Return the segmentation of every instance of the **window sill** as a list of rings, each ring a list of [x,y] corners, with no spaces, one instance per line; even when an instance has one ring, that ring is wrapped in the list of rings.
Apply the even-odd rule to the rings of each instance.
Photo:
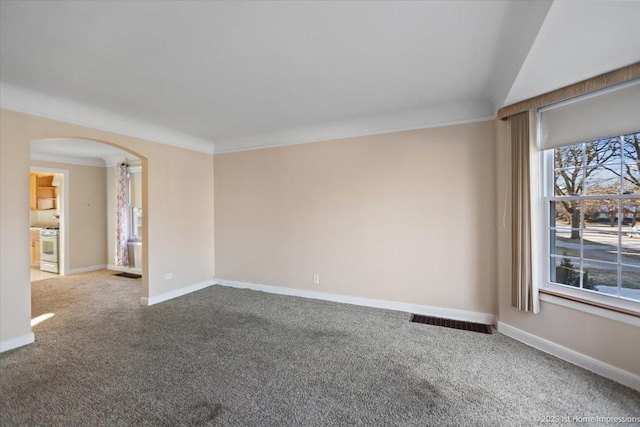
[[[553,289],[544,288],[539,291],[541,301],[552,304],[573,309],[601,317],[640,327],[640,312],[635,310],[618,307],[578,297]]]

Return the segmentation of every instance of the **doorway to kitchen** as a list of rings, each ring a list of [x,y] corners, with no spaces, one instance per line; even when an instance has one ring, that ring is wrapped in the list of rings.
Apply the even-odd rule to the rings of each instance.
[[[31,180],[34,191],[30,194],[32,250],[40,254],[40,260],[32,260],[32,281],[49,276],[50,272],[61,276],[106,269],[135,274],[144,278],[146,268],[143,261],[144,247],[146,189],[143,159],[119,147],[97,141],[74,138],[49,138],[31,141]]]
[[[77,305],[68,303],[75,298],[85,298],[85,291],[104,296],[113,295],[109,290],[123,287],[145,296],[148,291],[145,239],[146,231],[146,160],[119,147],[98,141],[74,138],[49,138],[31,141],[30,183],[33,190],[30,194],[30,219],[33,256],[39,255],[39,259],[32,259],[31,282],[32,328],[49,319],[55,319],[55,314],[72,312]],[[50,298],[52,290],[56,290],[56,298]],[[115,276],[125,274],[125,278]]]
[[[31,166],[29,177],[30,252],[31,281],[54,277],[66,274],[68,269],[67,258],[68,250],[66,246],[68,239],[66,233],[68,229],[67,215],[68,209],[68,194],[66,190],[69,177],[69,171],[65,169]]]

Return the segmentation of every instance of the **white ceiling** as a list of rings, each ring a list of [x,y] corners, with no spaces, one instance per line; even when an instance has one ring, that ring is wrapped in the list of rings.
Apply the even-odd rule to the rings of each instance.
[[[512,104],[630,64],[640,60],[640,1],[612,1],[558,1],[554,2],[538,35],[503,105]]]
[[[150,135],[151,126],[177,144],[192,145],[214,142],[216,152],[351,136],[490,118],[505,103],[557,88],[568,79],[575,81],[640,60],[638,2],[555,2],[546,21],[550,1],[288,2],[211,2],[187,1],[4,2],[0,2],[0,76],[3,85],[0,100],[5,107],[35,112],[46,104],[56,113],[52,99],[64,99],[65,107],[56,117],[90,124],[108,116],[122,134]],[[612,55],[612,43],[628,41]],[[89,118],[79,116],[94,107]],[[595,23],[606,17],[606,27]]]

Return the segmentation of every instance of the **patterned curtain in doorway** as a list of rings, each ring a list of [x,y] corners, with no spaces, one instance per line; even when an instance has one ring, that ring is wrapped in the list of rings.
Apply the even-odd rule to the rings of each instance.
[[[127,169],[127,165],[123,163],[116,166],[116,227],[115,246],[114,265],[119,266],[129,266],[128,245],[128,218]]]

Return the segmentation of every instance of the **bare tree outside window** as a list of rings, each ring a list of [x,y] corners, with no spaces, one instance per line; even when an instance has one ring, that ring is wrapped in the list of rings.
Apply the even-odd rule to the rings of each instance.
[[[604,165],[620,155],[620,145],[619,138],[611,138],[587,144],[578,144],[555,149],[554,157],[555,173],[554,187],[556,195],[562,196],[583,195],[585,183],[595,174],[599,172],[597,166]],[[580,208],[581,204],[579,200],[564,200],[560,202],[561,208],[557,214],[571,224],[571,239],[575,240],[580,238],[578,230],[581,226],[581,215]]]
[[[640,222],[640,132],[557,148],[553,150],[553,170],[548,172],[553,184],[553,194],[546,197],[549,203],[550,261],[549,278],[551,282],[611,295],[640,301],[640,231],[637,227]]]
[[[640,194],[640,133],[634,133],[636,134],[626,135],[624,139],[624,149],[623,153],[624,159],[623,167],[624,185],[623,194]],[[638,220],[640,217],[640,200],[632,200],[630,206],[633,210],[632,227],[638,226]]]

